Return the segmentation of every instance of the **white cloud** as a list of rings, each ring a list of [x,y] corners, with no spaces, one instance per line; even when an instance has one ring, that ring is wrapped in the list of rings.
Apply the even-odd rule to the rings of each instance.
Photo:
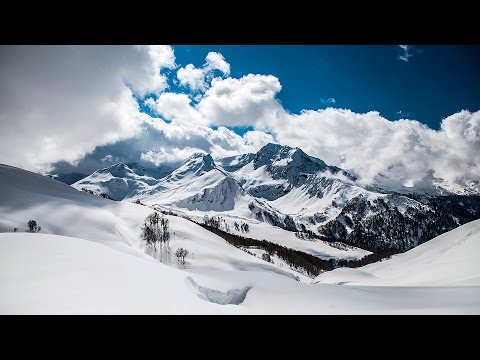
[[[407,120],[389,121],[375,112],[360,114],[347,110],[329,108],[329,109],[315,111],[309,110],[297,115],[288,115],[286,119],[280,120],[284,126],[272,126],[272,131],[279,143],[300,147],[308,153],[320,157],[328,163],[355,171],[365,183],[369,183],[379,174],[388,175],[392,184],[414,184],[418,186],[435,178],[445,180],[450,183],[460,183],[464,184],[470,180],[480,180],[480,111],[474,112],[462,111],[443,120],[441,130],[435,131],[415,120]]]
[[[234,78],[218,79],[214,79],[210,88],[206,91],[205,95],[198,104],[197,108],[201,114],[213,124],[218,125],[234,126],[251,125],[260,125],[265,122],[270,118],[277,117],[276,113],[284,110],[275,98],[276,94],[282,89],[279,81],[275,76],[269,75],[248,74],[239,79]]]
[[[211,154],[215,158],[234,155],[241,153],[252,152],[256,152],[263,146],[274,139],[272,136],[259,131],[248,131],[242,136],[222,126],[215,129],[199,124],[180,122],[175,122],[167,123],[161,119],[153,118],[149,118],[147,122],[157,133],[155,136],[156,142],[162,146],[157,146],[153,143],[148,144],[142,159],[147,160],[146,156],[153,158],[153,154],[161,154],[156,158],[170,161],[174,160],[176,155],[167,156],[166,153],[170,151],[171,153],[178,152],[176,149],[186,149],[192,153],[198,151],[203,151]]]
[[[136,92],[154,91],[164,87],[166,82],[156,77],[152,77],[153,69],[172,65],[171,56],[158,55],[154,60],[151,56],[151,48],[128,46],[1,46],[0,51],[0,123],[1,127],[0,162],[19,166],[32,170],[45,170],[53,162],[60,160],[74,162],[99,145],[106,144],[137,135],[140,131],[143,115],[138,112],[138,105],[126,83]]]
[[[146,153],[142,153],[140,157],[141,160],[149,162],[157,166],[164,164],[180,163],[186,159],[194,153],[201,152],[205,152],[200,149],[188,147],[181,148],[175,147],[170,148],[160,147],[160,148],[148,150]]]
[[[399,49],[400,53],[397,58],[397,59],[401,61],[408,62],[409,60],[413,55],[410,51],[410,48],[412,48],[408,45],[399,45]]]
[[[156,101],[151,100],[147,100],[147,104],[159,114],[165,118],[174,122],[179,123],[201,125],[207,125],[208,121],[194,108],[191,105],[191,99],[186,94],[180,93],[168,93],[168,92],[160,95]]]
[[[180,68],[177,73],[177,77],[181,85],[190,87],[191,90],[195,91],[205,89],[206,85],[204,78],[205,78],[205,74],[203,69],[196,68],[193,64],[189,64],[184,67]]]
[[[163,67],[172,69],[176,67],[175,61],[175,57],[174,52],[172,47],[167,45],[151,45],[147,46],[153,67],[155,70],[163,68]]]
[[[209,52],[206,57],[206,61],[205,68],[209,70],[217,70],[221,71],[224,75],[229,76],[230,74],[230,65],[225,59],[222,54],[215,52]]]
[[[323,99],[322,97],[321,102],[323,104],[328,104],[326,105],[334,104],[336,103],[336,99],[332,97],[331,98]]]
[[[214,71],[218,70],[223,73],[224,76],[229,76],[230,72],[230,64],[225,61],[224,57],[220,53],[214,52],[209,52],[205,59],[205,63],[202,68],[197,68],[192,64],[188,64],[184,67],[179,68],[177,75],[180,85],[190,88],[193,91],[205,91],[213,78]]]
[[[168,87],[166,76],[160,74],[161,69],[172,69],[176,67],[174,53],[171,46],[161,45],[151,45],[149,46],[124,47],[116,46],[112,46],[110,51],[118,56],[110,66],[116,67],[120,63],[124,62],[121,69],[123,79],[137,96],[142,97],[149,93],[159,94]],[[97,61],[98,59],[94,58],[87,61]],[[100,63],[97,65],[107,66]]]
[[[245,145],[251,148],[251,150],[246,152],[255,152],[260,148],[269,143],[275,142],[274,137],[270,134],[262,131],[258,131],[254,130],[255,131],[249,131],[245,133],[243,137],[245,142]]]

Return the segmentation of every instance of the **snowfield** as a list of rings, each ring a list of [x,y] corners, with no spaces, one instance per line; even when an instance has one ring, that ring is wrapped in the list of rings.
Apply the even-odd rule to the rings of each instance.
[[[321,275],[314,281],[278,262],[271,264],[230,245],[222,239],[190,221],[179,217],[167,216],[172,230],[171,253],[181,246],[191,253],[184,269],[172,259],[164,264],[147,255],[140,239],[140,228],[146,216],[152,212],[150,208],[132,203],[111,201],[78,191],[60,182],[10,166],[0,165],[0,314],[385,314],[480,314],[480,220],[462,226],[412,250],[388,260],[359,269],[340,269]],[[42,228],[39,234],[25,232],[26,222],[34,218]],[[13,233],[15,226],[20,231]]]

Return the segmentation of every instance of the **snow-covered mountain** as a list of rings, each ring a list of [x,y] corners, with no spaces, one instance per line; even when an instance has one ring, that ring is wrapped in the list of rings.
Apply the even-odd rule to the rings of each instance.
[[[217,159],[216,163],[222,167],[225,170],[229,172],[235,172],[249,163],[255,158],[255,154],[251,153],[246,153],[248,154],[242,154],[240,155],[223,158]]]
[[[171,169],[166,167],[153,169],[144,167],[137,163],[133,163],[125,164],[121,162],[109,167],[95,171],[94,173],[74,183],[72,186],[79,190],[85,189],[93,192],[97,194],[106,193],[114,200],[121,200],[133,196],[142,190],[156,184],[158,180],[167,176],[171,173]]]
[[[214,160],[209,154],[197,153],[185,160],[179,167],[163,178],[150,176],[134,167],[120,163],[106,169],[102,169],[72,185],[78,189],[84,188],[98,194],[105,193],[115,200],[140,201],[148,205],[185,214],[200,221],[205,216],[221,215],[232,225],[236,220],[251,223],[253,234],[264,225],[279,227],[291,232],[303,233],[298,237],[314,240],[319,237],[332,241],[339,241],[371,251],[378,251],[392,248],[404,250],[414,247],[444,232],[480,217],[480,195],[469,190],[464,190],[465,196],[450,192],[443,187],[439,196],[434,190],[415,193],[396,188],[362,185],[353,174],[334,166],[330,166],[320,159],[308,155],[300,149],[276,144],[267,144],[255,154],[246,154]],[[228,231],[234,231],[230,225]]]

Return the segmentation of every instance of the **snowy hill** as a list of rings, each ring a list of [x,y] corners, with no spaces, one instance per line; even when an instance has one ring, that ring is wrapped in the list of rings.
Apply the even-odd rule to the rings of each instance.
[[[243,314],[318,314],[391,313],[480,313],[480,285],[469,280],[479,278],[477,268],[459,268],[453,280],[463,280],[463,287],[345,286],[326,284],[310,284],[309,279],[275,259],[273,264],[251,255],[231,245],[207,230],[181,217],[167,216],[173,234],[170,243],[172,253],[181,246],[191,252],[185,268],[180,268],[175,261],[158,262],[154,253],[148,252],[140,239],[140,228],[146,216],[152,212],[150,208],[132,203],[112,201],[78,191],[67,185],[40,175],[5,165],[0,166],[0,314]],[[454,244],[447,242],[438,248],[438,253],[452,255],[457,263],[463,258],[470,264],[478,263],[478,248],[469,246],[470,242],[460,240]],[[26,222],[34,218],[42,228],[40,233],[25,233]],[[478,237],[478,221],[472,227],[462,230],[467,240],[471,233]],[[269,231],[264,222],[251,232]],[[314,246],[317,242],[296,239],[297,243],[305,243]],[[205,172],[202,176],[222,173],[214,170]],[[271,227],[275,232],[289,233],[277,227]],[[466,245],[466,251],[454,250]],[[395,276],[391,273],[392,284],[396,283]],[[426,276],[419,274],[419,280],[424,281]],[[429,266],[424,260],[424,271]],[[444,256],[438,264],[448,259]],[[12,233],[15,227],[20,231]]]
[[[139,258],[94,242],[75,238],[52,235],[0,233],[0,314],[7,314],[480,314],[480,286],[447,287],[415,287],[397,286],[383,287],[347,286],[323,284],[306,284],[272,272],[261,271],[185,270],[174,269],[150,259]]]
[[[315,283],[339,283],[351,285],[405,286],[410,285],[433,286],[448,285],[463,286],[468,285],[480,286],[480,220],[476,220],[441,235],[417,247],[402,254],[396,255],[390,259],[355,269],[343,268],[322,274],[315,279]]]

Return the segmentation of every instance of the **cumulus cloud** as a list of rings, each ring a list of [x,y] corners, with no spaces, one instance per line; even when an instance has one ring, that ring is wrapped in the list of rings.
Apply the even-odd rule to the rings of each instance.
[[[206,88],[205,78],[205,74],[203,69],[196,68],[193,64],[189,64],[184,67],[180,68],[177,72],[177,77],[181,85],[190,87],[190,89],[194,91],[199,90]]]
[[[202,152],[207,153],[200,149],[189,147],[180,148],[176,147],[170,148],[161,147],[156,149],[151,149],[146,152],[141,154],[140,159],[146,162],[159,166],[165,164],[169,164],[182,162],[194,153]]]
[[[138,46],[137,48],[141,53],[148,52],[148,57],[146,63],[139,62],[137,59],[131,59],[129,64],[126,66],[124,78],[136,95],[143,97],[147,94],[150,93],[158,94],[168,87],[166,77],[159,72],[163,69],[172,69],[176,67],[174,53],[171,46],[159,45],[150,45],[148,46]]]
[[[275,96],[282,89],[279,81],[275,76],[269,75],[248,74],[239,79],[234,78],[218,79],[214,79],[210,88],[206,91],[205,95],[200,101],[197,106],[198,111],[213,124],[218,125],[233,126],[256,125],[262,126],[268,119],[277,117],[277,113],[284,111]]]
[[[205,68],[209,70],[209,71],[213,70],[217,70],[221,71],[224,75],[229,76],[230,74],[230,65],[225,59],[222,54],[215,52],[209,52],[206,57],[206,59]]]
[[[278,118],[285,111],[275,97],[281,89],[280,81],[272,75],[249,74],[239,79],[229,77],[225,79],[217,78],[213,79],[211,86],[200,99],[197,104],[193,104],[188,94],[164,92],[155,100],[149,98],[144,103],[163,117],[178,123],[185,123],[205,125],[228,126],[247,126],[256,125],[263,129],[263,124],[268,123],[269,119]]]
[[[179,68],[177,72],[177,78],[179,81],[180,85],[190,88],[193,91],[205,91],[213,78],[214,70],[219,70],[224,76],[228,76],[230,73],[230,64],[224,59],[223,55],[216,52],[209,52],[205,59],[205,63],[202,68],[197,68],[192,64],[188,64],[184,67]]]
[[[166,81],[159,71],[164,67],[174,66],[173,51],[170,47],[100,46],[1,46],[0,51],[0,119],[1,128],[0,162],[16,165],[32,170],[47,170],[50,163],[61,160],[75,162],[99,145],[107,144],[138,135],[144,114],[140,113],[133,95],[160,91],[166,88]]]
[[[160,95],[156,101],[149,101],[148,104],[154,110],[165,118],[177,123],[192,123],[198,125],[206,125],[208,122],[195,108],[191,106],[191,99],[186,94],[180,93],[168,93],[168,92]]]
[[[241,136],[226,127],[220,126],[216,130],[204,125],[175,122],[168,123],[160,119],[150,118],[148,121],[150,128],[149,132],[156,140],[158,145],[152,144],[148,144],[145,148],[142,160],[153,159],[157,159],[154,164],[158,164],[160,159],[171,163],[175,160],[182,160],[186,157],[175,149],[185,149],[189,154],[200,151],[209,153],[215,158],[235,155],[240,153],[255,152],[262,147],[273,140],[272,135],[259,131],[249,131]],[[167,155],[168,152],[173,153],[177,152],[177,155]]]
[[[353,171],[358,174],[365,183],[371,183],[375,181],[387,181],[393,185],[416,186],[427,185],[430,181],[443,180],[450,184],[460,183],[465,185],[471,180],[480,180],[480,112],[462,111],[443,119],[440,131],[436,131],[415,120],[405,120],[389,121],[376,112],[360,114],[347,110],[329,108],[317,111],[307,110],[297,115],[288,115],[282,122],[283,126],[273,126],[271,130],[275,135],[278,142],[303,148],[306,152],[319,157],[327,162]],[[383,179],[379,174],[385,175],[388,179]]]

